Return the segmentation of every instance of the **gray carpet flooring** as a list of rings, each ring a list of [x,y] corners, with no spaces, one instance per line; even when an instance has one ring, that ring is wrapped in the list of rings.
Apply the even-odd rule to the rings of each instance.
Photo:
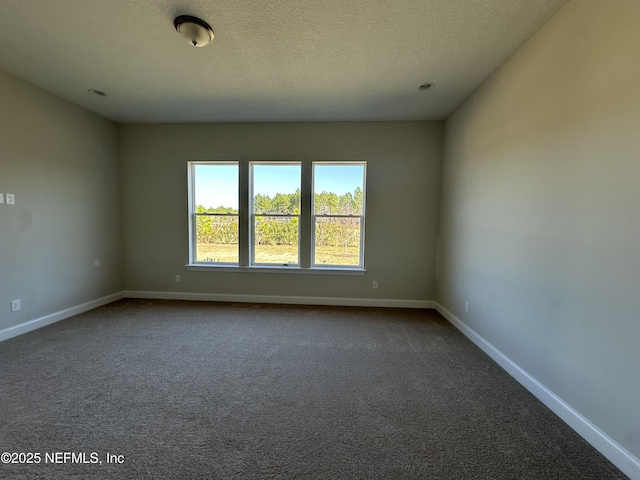
[[[7,478],[328,479],[616,479],[627,478],[434,311],[130,300],[122,300],[0,344],[0,452],[29,452],[41,454],[39,464],[0,464],[0,477]]]

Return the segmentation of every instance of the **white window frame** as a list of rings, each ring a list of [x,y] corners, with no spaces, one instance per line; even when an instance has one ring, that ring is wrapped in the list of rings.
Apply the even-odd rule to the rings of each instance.
[[[199,160],[187,162],[188,204],[189,259],[185,267],[191,271],[316,274],[343,275],[362,275],[366,274],[364,253],[365,247],[366,172],[367,162],[362,160],[351,161],[273,160],[254,161],[246,160]],[[350,218],[361,217],[360,248],[360,258],[359,265],[313,265],[315,258],[315,217],[313,207],[313,191],[314,187],[313,164],[324,165],[363,165],[363,207],[362,214],[358,216],[346,216]],[[260,264],[254,263],[254,243],[253,232],[255,223],[253,204],[253,193],[252,164],[258,165],[297,164],[301,165],[301,201],[298,225],[298,265]],[[238,247],[239,263],[203,262],[196,262],[197,242],[196,234],[195,189],[195,165],[199,164],[204,165],[237,165],[239,172],[239,200],[238,205],[239,215],[239,242]],[[293,215],[285,214],[287,218]]]
[[[302,171],[302,162],[298,161],[294,162],[292,161],[288,162],[282,161],[277,162],[265,161],[252,161],[249,165],[249,204],[250,226],[250,236],[249,240],[250,246],[250,265],[255,266],[266,266],[299,267],[301,255],[300,243],[300,228],[301,230],[300,220],[301,214],[282,214],[278,213],[264,214],[255,214],[254,174],[254,166],[288,166],[295,165],[300,166],[301,173]],[[255,237],[256,217],[294,218],[298,218],[297,253],[297,263],[293,264],[260,263],[256,262],[255,247]],[[299,188],[302,189],[302,173],[301,174]]]
[[[330,264],[326,265],[322,264],[315,264],[316,226],[318,218],[341,218],[352,219],[356,218],[360,219],[359,259],[358,265],[349,265],[345,267],[364,269],[365,226],[366,190],[366,162],[346,161],[341,162],[319,161],[314,161],[312,164],[312,189],[311,193],[312,197],[311,216],[312,235],[311,244],[311,268],[344,268],[344,266]],[[363,167],[362,190],[362,210],[361,214],[357,215],[315,214],[315,166],[342,166],[352,166],[357,165]]]
[[[237,166],[239,171],[239,162],[235,161],[194,161],[188,163],[188,197],[189,219],[189,260],[190,264],[199,265],[215,265],[238,266],[240,262],[197,262],[197,218],[200,216],[225,216],[223,217],[233,216],[238,217],[238,224],[240,227],[241,217],[240,207],[237,214],[197,213],[196,210],[195,190],[196,166],[201,165],[222,165]],[[238,182],[238,194],[240,197],[240,182]],[[238,245],[238,258],[240,258],[240,245]]]

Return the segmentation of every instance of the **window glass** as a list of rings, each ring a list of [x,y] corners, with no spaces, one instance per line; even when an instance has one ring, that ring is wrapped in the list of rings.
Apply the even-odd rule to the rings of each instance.
[[[364,163],[356,164],[330,164],[315,162],[313,169],[313,266],[363,266],[363,240],[362,236],[364,217],[364,193],[365,167]]]
[[[195,261],[199,263],[238,263],[239,255],[239,231],[238,200],[239,196],[238,169],[238,164],[194,164],[193,169],[194,227],[195,237],[194,241]]]
[[[252,168],[252,185],[253,197],[252,206],[253,222],[253,264],[299,265],[299,228],[301,167],[300,163],[292,164],[279,164],[253,163]]]

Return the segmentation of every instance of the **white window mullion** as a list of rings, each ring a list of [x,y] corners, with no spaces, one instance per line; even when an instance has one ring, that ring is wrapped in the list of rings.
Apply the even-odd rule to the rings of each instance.
[[[252,185],[251,178],[250,165],[247,160],[239,161],[239,213],[240,217],[239,222],[239,266],[249,266],[253,255],[252,248],[253,242],[251,237],[252,227],[252,215],[253,207],[252,202],[253,194],[251,186]]]
[[[195,168],[194,164],[188,163],[188,214],[189,240],[190,238],[189,247],[189,263],[196,263],[196,247],[197,249],[196,240],[196,225],[197,219],[195,201]]]
[[[309,161],[302,162],[301,177],[301,201],[299,227],[299,242],[300,268],[310,268],[312,264],[313,254],[313,240],[314,236],[312,231],[313,227],[312,210],[312,195],[313,190],[312,186],[313,164]]]

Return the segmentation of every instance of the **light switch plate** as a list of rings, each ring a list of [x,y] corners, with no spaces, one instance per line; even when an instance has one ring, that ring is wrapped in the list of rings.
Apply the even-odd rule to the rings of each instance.
[[[0,193],[0,204],[4,204],[5,202],[4,194],[2,193]]]
[[[14,205],[15,203],[15,199],[14,194],[7,193],[5,196],[6,198],[6,204],[9,205]]]

